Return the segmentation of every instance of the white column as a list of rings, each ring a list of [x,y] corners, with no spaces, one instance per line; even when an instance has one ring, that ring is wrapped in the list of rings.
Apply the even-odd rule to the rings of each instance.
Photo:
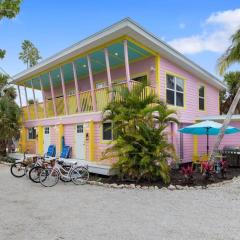
[[[74,75],[75,91],[77,103],[77,108],[79,113],[81,111],[80,104],[79,91],[78,84],[77,75],[76,68],[74,62],[72,62],[73,73]]]
[[[125,67],[126,75],[127,85],[129,89],[131,89],[130,74],[129,62],[128,53],[128,49],[127,40],[125,40],[123,41],[124,47],[124,51]]]
[[[67,99],[65,86],[64,77],[63,71],[61,66],[60,68],[60,73],[61,81],[63,96],[64,100],[64,104],[65,114],[68,115],[68,110]]]
[[[110,94],[109,95],[111,101],[113,97],[112,93],[113,95],[112,88],[112,84],[111,73],[109,59],[108,49],[106,47],[104,50],[105,57],[106,67],[107,72],[108,86]]]
[[[55,97],[53,85],[50,71],[49,73],[49,79],[51,90],[51,92],[53,104],[54,115],[57,116],[56,106]]]
[[[87,55],[88,68],[89,72],[90,85],[91,89],[91,94],[93,107],[93,111],[97,111],[96,98],[94,88],[93,77],[91,64],[90,57],[91,56]]]
[[[46,104],[46,100],[44,91],[42,83],[42,80],[40,76],[39,78],[40,84],[43,101],[43,105],[44,115],[45,119],[47,117]]]
[[[28,113],[28,120],[30,120],[30,112],[28,100],[27,90],[25,85],[24,84],[25,96],[26,102]]]
[[[22,110],[22,100],[21,96],[20,87],[18,84],[17,86],[19,98],[20,107]],[[23,111],[22,113],[22,119],[25,120],[24,117]]]
[[[38,119],[38,110],[36,101],[35,92],[33,85],[33,80],[31,80],[32,91],[33,95],[34,105],[35,114],[35,118]]]

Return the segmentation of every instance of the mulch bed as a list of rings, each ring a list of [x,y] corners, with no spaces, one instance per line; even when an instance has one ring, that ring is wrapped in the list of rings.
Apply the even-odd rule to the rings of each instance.
[[[214,180],[208,181],[205,180],[200,172],[195,172],[193,176],[194,176],[194,178],[193,182],[189,184],[184,181],[184,178],[180,171],[181,170],[172,169],[171,172],[171,180],[170,184],[174,185],[187,186],[205,186],[212,183],[217,183],[232,179],[236,177],[240,176],[240,168],[228,168],[227,171],[226,178],[221,178],[221,176],[216,174],[214,177]],[[129,180],[127,179],[121,179],[116,176],[109,176],[111,177],[94,174],[90,174],[90,180],[104,183],[113,184],[113,183],[118,184],[118,185],[123,184],[127,185],[134,184],[142,186],[157,186],[160,188],[165,187],[169,186],[165,184],[160,180],[156,181],[150,181],[152,182],[142,180],[138,182]]]

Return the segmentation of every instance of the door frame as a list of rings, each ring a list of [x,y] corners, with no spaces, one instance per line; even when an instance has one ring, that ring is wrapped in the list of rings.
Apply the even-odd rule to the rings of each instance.
[[[49,136],[50,142],[49,140],[49,145],[51,145],[51,127],[49,126],[43,126],[43,145],[44,155],[46,153],[45,148],[45,128],[49,128]],[[47,148],[48,150],[48,147]]]
[[[78,125],[82,125],[83,127],[83,149],[84,147],[83,152],[84,158],[83,160],[86,160],[86,138],[85,136],[86,132],[85,128],[85,124],[80,122],[81,123],[76,123],[74,129],[75,134],[74,141],[75,145],[74,143],[75,147],[74,145],[75,149],[75,155],[76,159],[78,159],[77,156],[77,127]],[[83,159],[79,159],[81,160]]]

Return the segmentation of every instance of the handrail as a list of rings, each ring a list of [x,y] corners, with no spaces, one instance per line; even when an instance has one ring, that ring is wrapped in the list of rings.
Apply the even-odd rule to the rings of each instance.
[[[98,111],[102,111],[106,107],[110,100],[110,98],[108,90],[108,86],[98,89],[94,89],[95,97],[96,95],[97,109]],[[78,92],[80,99],[80,112],[89,112],[93,111],[93,106],[92,101],[91,90],[87,90],[83,91]],[[67,97],[67,103],[69,111],[69,115],[78,113],[76,98],[75,94]],[[64,115],[65,111],[64,110],[63,96],[57,96],[55,97],[57,108],[57,115],[59,116]],[[36,116],[34,112],[33,106],[30,105],[30,119],[28,117],[27,106],[22,107],[24,121],[31,120],[34,120]],[[52,103],[53,105],[52,99],[46,99],[47,117],[53,117],[54,113],[52,107]],[[43,106],[44,102],[37,102],[39,119],[44,118]],[[149,93],[156,88],[150,85],[147,85],[146,91],[144,91],[141,97],[142,98],[146,97]],[[116,87],[126,86],[127,81],[120,81],[122,82],[113,83],[113,88]],[[139,81],[129,80],[133,87],[134,86],[141,84]],[[117,101],[121,99],[116,95],[114,99]]]

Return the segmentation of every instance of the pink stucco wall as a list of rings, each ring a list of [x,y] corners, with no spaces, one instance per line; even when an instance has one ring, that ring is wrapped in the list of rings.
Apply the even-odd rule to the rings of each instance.
[[[185,96],[186,94],[185,107],[183,108],[178,108],[178,115],[180,122],[185,123],[191,123],[195,122],[196,118],[207,115],[219,115],[218,101],[218,97],[219,93],[217,89],[213,87],[209,84],[198,79],[193,75],[187,72],[180,67],[173,64],[167,60],[161,57],[160,66],[160,85],[161,99],[166,100],[166,73],[171,72],[181,76],[186,79],[185,84]],[[199,109],[198,102],[198,88],[202,85],[206,86],[205,87],[206,101],[205,99],[206,111],[201,111],[197,109]]]

